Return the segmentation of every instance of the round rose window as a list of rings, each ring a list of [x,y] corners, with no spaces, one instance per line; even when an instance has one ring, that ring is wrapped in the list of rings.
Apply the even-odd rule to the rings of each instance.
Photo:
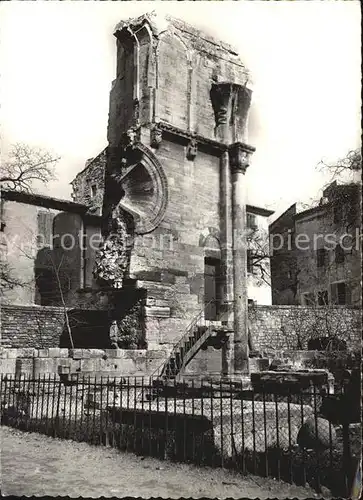
[[[145,147],[140,145],[143,154],[140,161],[128,167],[123,174],[121,183],[125,193],[120,203],[122,207],[133,215],[135,220],[135,232],[139,234],[144,234],[153,231],[160,223],[165,213],[167,201],[167,183],[165,175],[160,163],[152,152]]]

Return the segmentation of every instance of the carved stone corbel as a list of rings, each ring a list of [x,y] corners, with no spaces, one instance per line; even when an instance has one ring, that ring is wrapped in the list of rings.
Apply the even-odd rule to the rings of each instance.
[[[211,88],[210,95],[215,117],[215,123],[216,127],[223,125],[227,123],[227,114],[231,96],[233,85],[228,83],[223,83],[219,84],[217,83],[213,83]]]
[[[191,138],[188,144],[187,149],[186,155],[188,160],[193,161],[195,158],[197,154],[198,148],[198,144],[196,139],[195,138]]]
[[[250,158],[255,149],[255,148],[239,142],[229,145],[228,151],[229,155],[229,160],[232,173],[240,172],[244,174],[250,162]]]
[[[162,131],[159,127],[158,125],[154,125],[150,130],[150,146],[155,149],[158,149],[162,141]]]

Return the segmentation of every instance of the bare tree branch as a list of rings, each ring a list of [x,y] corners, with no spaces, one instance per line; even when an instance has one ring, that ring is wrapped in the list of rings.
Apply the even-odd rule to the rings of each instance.
[[[21,143],[17,143],[12,146],[6,161],[2,161],[0,167],[0,186],[12,190],[19,190],[28,192],[32,192],[33,187],[33,183],[37,181],[46,184],[50,181],[55,179],[55,167],[60,158],[52,156],[50,152],[40,148],[34,148],[28,145]]]
[[[354,150],[350,150],[345,157],[340,159],[336,162],[328,163],[323,160],[320,161],[317,168],[321,171],[330,174],[331,178],[330,182],[338,178],[345,173],[353,173],[360,172],[362,167],[362,162],[361,151],[359,148]]]

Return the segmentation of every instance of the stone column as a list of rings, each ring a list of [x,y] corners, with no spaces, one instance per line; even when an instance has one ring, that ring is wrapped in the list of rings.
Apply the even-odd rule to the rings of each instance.
[[[229,157],[227,147],[231,142],[233,129],[231,126],[231,115],[233,108],[232,102],[233,100],[235,85],[229,82],[212,83],[210,95],[215,117],[215,138],[221,143],[226,145],[226,150],[221,154],[220,161],[220,237],[222,266],[224,290],[222,301],[223,322],[227,324],[232,313],[230,306],[233,299],[232,253],[231,194],[231,174],[229,164]]]
[[[232,220],[233,242],[232,252],[233,258],[234,324],[234,375],[249,373],[248,352],[248,337],[247,270],[247,249],[246,226],[246,182],[244,176],[249,163],[249,157],[254,149],[242,143],[235,143],[229,147],[229,154],[232,177]]]
[[[220,162],[220,235],[223,287],[221,310],[221,318],[222,324],[226,325],[230,328],[233,328],[233,267],[232,244],[232,217],[231,196],[232,192],[231,179],[228,150],[222,154]],[[228,342],[223,344],[221,352],[222,356],[222,376],[230,376],[233,372],[233,333],[230,333]]]
[[[222,373],[227,374],[239,374],[248,373],[248,327],[247,294],[247,257],[245,180],[244,175],[249,162],[249,157],[255,149],[247,145],[248,114],[251,101],[252,91],[245,86],[229,82],[213,83],[210,94],[216,121],[215,134],[216,139],[227,146],[228,155],[222,154],[221,159],[221,185],[220,194],[221,216],[221,241],[224,246],[223,259],[225,270],[225,301],[230,300],[233,295],[234,334],[223,352],[223,364]]]
[[[233,292],[232,238],[231,212],[231,176],[228,151],[226,146],[226,151],[221,154],[220,161],[220,235],[222,275],[223,277],[223,294],[221,298],[221,315],[222,323],[232,327],[233,317],[233,310],[232,306]],[[214,132],[216,140],[227,145],[231,142],[231,128],[229,124],[229,120],[231,107],[231,101],[233,85],[229,83],[213,83],[210,94],[215,116],[215,128]],[[233,370],[233,341],[230,337],[227,343],[222,346],[221,352],[222,360],[222,365],[221,376],[228,376],[232,374]]]

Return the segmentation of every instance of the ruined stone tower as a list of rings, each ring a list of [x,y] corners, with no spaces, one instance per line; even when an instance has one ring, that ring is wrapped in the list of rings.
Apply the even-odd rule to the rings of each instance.
[[[155,348],[163,344],[170,346],[176,342],[196,315],[201,314],[212,320],[232,324],[234,331],[232,346],[234,371],[238,373],[248,371],[246,267],[246,250],[245,231],[246,221],[245,174],[253,148],[247,144],[248,114],[251,98],[251,92],[248,72],[232,48],[205,35],[182,21],[152,13],[118,23],[114,34],[117,40],[117,73],[111,89],[102,216],[102,233],[109,246],[99,256],[96,264],[98,275],[112,287],[123,289],[131,284],[135,289],[144,291],[144,327],[148,348]],[[115,256],[111,267],[104,254],[114,249]]]

